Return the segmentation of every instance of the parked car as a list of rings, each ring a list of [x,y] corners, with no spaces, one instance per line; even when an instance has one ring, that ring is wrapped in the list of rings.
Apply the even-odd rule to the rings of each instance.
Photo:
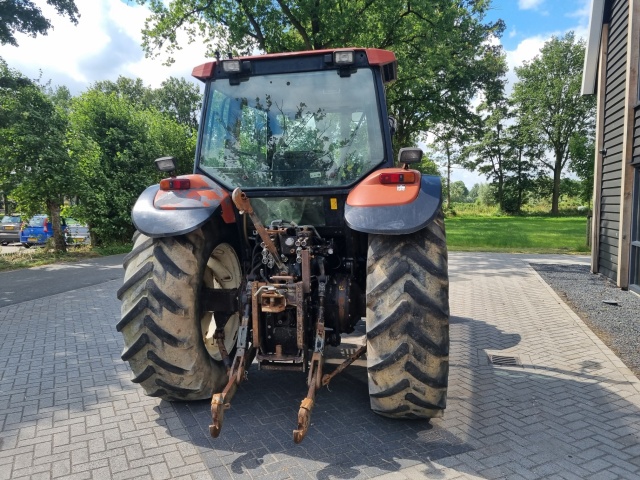
[[[64,220],[66,220],[66,224],[67,228],[66,233],[66,241],[68,245],[90,245],[91,243],[90,234],[88,226],[72,218],[68,217]]]
[[[4,215],[0,221],[0,243],[3,245],[7,245],[8,243],[19,242],[20,238],[21,216],[19,215],[13,214],[11,215]]]
[[[53,227],[47,215],[41,214],[34,216],[25,224],[20,232],[20,242],[27,248],[28,248],[34,245],[41,245],[45,244],[47,240],[53,236]],[[66,223],[64,218],[61,218],[61,223],[63,232],[66,235],[67,228]]]

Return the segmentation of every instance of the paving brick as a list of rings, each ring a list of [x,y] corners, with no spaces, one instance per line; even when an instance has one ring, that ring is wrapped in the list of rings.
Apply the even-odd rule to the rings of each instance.
[[[333,381],[330,390],[319,391],[308,439],[296,447],[290,439],[297,409],[305,393],[304,376],[249,370],[249,381],[242,384],[227,415],[221,438],[213,440],[208,436],[209,403],[174,404],[147,397],[131,381],[128,366],[119,359],[123,340],[113,327],[120,317],[115,293],[121,280],[73,291],[73,296],[56,295],[0,309],[0,387],[0,480],[9,470],[12,479],[70,471],[56,478],[190,478],[238,479],[367,478],[438,478],[443,479],[500,478],[521,479],[606,477],[640,478],[640,383],[529,268],[525,256],[453,253],[450,257],[451,340],[449,406],[444,418],[430,422],[395,422],[370,413],[365,368],[354,366]],[[527,368],[504,368],[486,365],[486,351],[520,355],[527,360]],[[45,333],[40,327],[43,321],[52,327]],[[562,255],[553,261],[567,261]]]

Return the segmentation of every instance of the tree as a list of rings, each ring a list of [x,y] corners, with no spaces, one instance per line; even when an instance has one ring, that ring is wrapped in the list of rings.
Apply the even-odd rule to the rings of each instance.
[[[476,183],[472,187],[469,191],[469,192],[467,197],[469,202],[474,203],[478,200],[480,187],[480,184]]]
[[[506,212],[513,213],[519,213],[526,201],[526,192],[531,188],[534,177],[538,172],[537,161],[541,153],[538,142],[530,137],[527,130],[523,129],[517,122],[507,126],[505,138],[506,145],[504,169],[507,173],[503,191],[503,207]]]
[[[386,0],[382,1],[362,0],[287,1],[255,0],[239,0],[214,2],[207,0],[172,0],[168,2],[137,0],[142,4],[148,4],[154,14],[147,20],[143,43],[147,55],[156,55],[165,48],[170,56],[181,47],[177,43],[177,30],[185,28],[189,41],[205,42],[212,57],[215,51],[247,54],[257,50],[269,53],[341,47],[354,45],[394,50],[399,61],[399,80],[388,88],[389,111],[399,121],[395,139],[396,145],[405,146],[415,144],[421,132],[452,118],[461,125],[473,117],[470,107],[471,99],[496,79],[495,58],[501,49],[491,43],[492,38],[500,36],[505,27],[502,21],[486,22],[485,16],[489,8],[488,0]]]
[[[451,201],[455,203],[459,203],[466,202],[469,194],[469,191],[463,181],[459,180],[452,183],[449,190],[450,197]]]
[[[581,181],[582,186],[580,190],[579,197],[583,202],[590,203],[593,193],[595,150],[595,138],[592,131],[590,135],[578,134],[571,138],[569,146],[569,168]]]
[[[153,90],[145,85],[140,77],[134,79],[120,75],[116,81],[106,80],[95,82],[90,89],[99,91],[109,95],[113,95],[123,99],[130,104],[135,106],[140,109],[150,108],[155,106],[155,100]]]
[[[115,89],[104,92],[104,85],[97,85],[74,100],[69,137],[72,154],[79,164],[79,204],[77,208],[81,216],[87,220],[91,231],[93,244],[128,241],[133,233],[130,214],[133,204],[143,190],[150,185],[159,181],[162,175],[155,168],[153,159],[170,154],[179,159],[179,173],[190,172],[195,150],[195,139],[190,129],[152,107],[146,107],[126,94],[128,87],[140,82],[121,82],[124,87],[123,93]]]
[[[191,127],[195,135],[197,131],[202,96],[198,87],[194,84],[182,78],[180,79],[172,77],[162,82],[160,88],[154,89],[144,85],[142,79],[138,78],[134,79],[123,76],[119,76],[115,82],[110,80],[99,81],[94,84],[92,88],[108,94],[112,94],[124,98],[130,103],[141,109],[153,108],[173,118],[179,123]]]
[[[39,85],[26,78],[16,71],[8,68],[5,63],[0,63],[0,110],[2,114],[0,122],[0,156],[4,161],[3,174],[9,173],[14,180],[14,188],[12,194],[18,201],[25,213],[32,214],[45,207],[49,213],[54,231],[54,245],[56,251],[66,251],[66,243],[61,229],[60,208],[66,195],[74,190],[74,166],[65,143],[65,134],[67,126],[67,114],[65,110],[56,106]]]
[[[580,92],[585,50],[585,42],[577,39],[572,31],[561,37],[554,37],[543,46],[540,55],[515,70],[519,80],[514,86],[513,99],[522,128],[528,130],[530,136],[539,138],[544,149],[550,153],[550,160],[543,154],[540,159],[541,164],[553,172],[552,214],[559,214],[558,206],[560,194],[561,176],[570,158],[570,146],[572,138],[579,134],[583,135],[592,130],[595,116],[595,98],[591,96],[582,96]]]
[[[39,34],[46,35],[49,30],[52,26],[49,19],[45,18],[41,10],[33,0],[3,0],[0,4],[0,45],[8,44],[17,46],[18,44],[15,38],[15,32],[23,33],[34,37]],[[67,16],[72,23],[77,24],[79,16],[80,16],[74,0],[47,0],[47,4],[53,6],[59,15]]]
[[[480,105],[479,111],[488,113],[477,130],[474,138],[463,151],[461,163],[468,169],[475,170],[484,175],[496,185],[496,198],[501,210],[505,210],[505,201],[504,188],[508,172],[506,152],[508,147],[507,138],[503,130],[506,121],[508,117],[508,108],[506,99],[502,98],[490,104],[486,102]]]
[[[446,176],[444,180],[444,184],[447,206],[451,206],[451,173],[453,166],[460,163],[462,148],[466,140],[461,132],[454,127],[447,125],[440,125],[435,131],[435,139],[432,146],[436,153],[434,156],[440,165],[444,166],[446,172]]]
[[[191,127],[195,134],[197,131],[202,101],[201,100],[202,96],[198,87],[192,83],[182,78],[171,77],[161,83],[161,87],[155,91],[155,95],[156,99],[155,104],[159,111],[166,113],[172,116],[179,123]]]

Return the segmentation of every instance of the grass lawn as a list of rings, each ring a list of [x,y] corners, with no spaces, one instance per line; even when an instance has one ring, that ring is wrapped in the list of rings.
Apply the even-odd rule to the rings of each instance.
[[[88,259],[103,256],[130,252],[133,246],[132,245],[122,245],[94,248],[88,246],[68,247],[67,253],[61,254],[55,253],[48,248],[38,247],[33,247],[29,249],[24,249],[17,253],[12,253],[0,255],[0,271],[12,270],[57,263],[82,261]]]
[[[467,216],[452,216],[445,219],[448,249],[452,251],[472,251],[526,253],[587,253],[591,250],[586,244],[586,217],[557,217],[535,216],[525,217]],[[14,254],[0,255],[0,271],[10,270],[54,263],[79,261],[89,258],[130,252],[132,245],[118,245],[118,246],[94,249],[87,247],[70,248],[67,254],[55,254],[45,248],[34,248]]]
[[[590,250],[586,243],[586,229],[587,221],[586,217],[548,217],[542,216],[520,217],[465,217],[447,217],[445,221],[448,248],[452,251],[466,251],[548,253],[588,253]]]

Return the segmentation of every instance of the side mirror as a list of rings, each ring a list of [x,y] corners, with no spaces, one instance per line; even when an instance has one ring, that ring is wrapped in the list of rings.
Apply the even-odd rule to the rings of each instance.
[[[162,157],[155,160],[155,164],[158,170],[162,172],[165,172],[169,173],[177,171],[177,160],[173,157],[169,156],[167,157]]]
[[[399,152],[398,159],[399,164],[404,168],[407,169],[410,164],[420,163],[423,155],[422,149],[418,148],[409,147],[407,148],[401,148]]]

